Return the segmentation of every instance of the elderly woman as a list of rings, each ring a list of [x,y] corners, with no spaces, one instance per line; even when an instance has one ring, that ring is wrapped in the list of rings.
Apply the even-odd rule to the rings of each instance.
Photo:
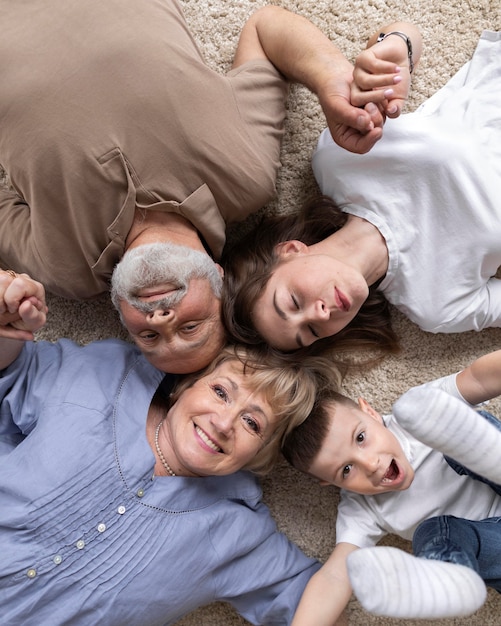
[[[263,473],[271,468],[284,433],[308,414],[318,387],[318,362],[294,366],[261,366],[249,351],[226,348],[204,372],[186,377],[172,394],[174,378],[153,368],[134,345],[111,339],[81,347],[67,340],[51,343],[30,341],[33,332],[45,322],[46,309],[43,286],[26,276],[4,271],[0,273],[0,595],[3,623],[33,625],[98,623],[143,626],[174,623],[190,611],[217,600],[229,601],[243,617],[256,624],[289,624],[306,583],[319,566],[279,533],[262,498],[256,477],[242,469]]]
[[[313,170],[324,196],[298,216],[280,216],[260,224],[259,230],[227,255],[225,263],[225,318],[230,331],[241,340],[250,343],[266,342],[285,352],[309,348],[376,346],[393,351],[397,343],[389,322],[387,300],[424,330],[435,333],[458,332],[501,326],[501,281],[494,276],[501,263],[501,205],[499,191],[501,183],[500,119],[498,97],[501,87],[501,34],[485,31],[470,62],[418,110],[386,123],[383,137],[368,154],[354,155],[340,148],[324,130],[313,158]],[[407,24],[398,25],[380,30],[361,57],[354,75],[357,82],[377,75],[381,57],[399,47],[401,76],[409,78],[410,56],[419,38]]]

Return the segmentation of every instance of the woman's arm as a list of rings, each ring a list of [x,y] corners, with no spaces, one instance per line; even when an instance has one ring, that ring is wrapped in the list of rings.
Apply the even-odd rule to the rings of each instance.
[[[352,591],[346,566],[346,560],[349,554],[358,548],[352,544],[344,543],[338,543],[330,557],[318,572],[312,576],[303,594],[291,626],[342,626],[347,623],[344,611],[350,599]]]
[[[46,320],[47,308],[45,300],[45,291],[43,285],[32,279],[26,274],[16,274],[12,271],[0,270],[0,370],[5,369],[17,358],[25,342],[33,339],[33,333],[44,325]]]
[[[498,350],[485,355],[477,359],[457,375],[456,382],[458,389],[465,400],[473,405],[486,401],[501,395],[501,350]]]
[[[353,78],[353,66],[335,44],[312,23],[305,18],[277,6],[267,6],[255,12],[246,23],[243,28],[234,61],[233,67],[237,67],[248,61],[259,59],[269,59],[289,81],[302,83],[318,96],[334,140],[343,147],[353,152],[361,153],[367,152],[382,135],[383,118],[376,106],[371,106],[366,110],[353,106],[350,100],[350,88]],[[373,102],[382,101],[386,98],[382,91],[374,93]]]
[[[405,22],[395,22],[382,27],[372,35],[368,42],[366,49],[358,55],[355,62],[354,77],[351,93],[352,103],[358,106],[363,106],[372,101],[382,103],[385,114],[394,118],[399,116],[409,92],[411,81],[411,71],[418,65],[422,51],[422,37],[418,28],[412,24]],[[373,100],[375,91],[386,96],[386,100]]]

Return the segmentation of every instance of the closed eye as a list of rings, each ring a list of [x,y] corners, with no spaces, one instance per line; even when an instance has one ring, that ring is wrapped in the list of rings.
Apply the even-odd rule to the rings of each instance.
[[[291,298],[295,309],[297,310],[301,309],[300,308],[299,304],[294,294],[291,294]]]
[[[308,329],[315,338],[318,339],[320,336],[311,325],[308,325]]]

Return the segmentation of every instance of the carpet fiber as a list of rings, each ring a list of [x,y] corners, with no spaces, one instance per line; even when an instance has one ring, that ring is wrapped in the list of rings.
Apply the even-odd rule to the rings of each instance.
[[[423,32],[424,48],[421,63],[415,73],[413,87],[407,110],[412,110],[444,84],[470,57],[482,29],[501,30],[501,0],[389,0],[283,0],[280,4],[311,19],[352,59],[379,26],[398,19],[415,22]],[[394,400],[409,387],[458,370],[480,355],[501,347],[501,329],[451,335],[432,335],[422,332],[395,311],[394,324],[403,341],[403,353],[398,357],[386,359],[382,364],[362,376],[351,376],[346,381],[346,392],[356,397],[362,395],[382,412],[388,412]],[[309,554],[324,560],[334,547],[336,506],[338,495],[334,488],[321,488],[312,481],[283,464],[263,484],[265,496],[281,528]],[[282,158],[283,166],[278,183],[278,199],[264,210],[286,212],[317,191],[310,168],[311,153],[325,122],[316,99],[304,87],[294,87],[290,94],[287,129]],[[188,21],[209,63],[215,70],[226,71],[230,65],[241,26],[252,12],[265,4],[265,0],[181,0]],[[81,304],[49,297],[50,312],[47,326],[38,337],[52,340],[65,335],[83,343],[110,336],[125,337],[107,297]],[[474,616],[462,619],[435,621],[401,621],[375,617],[365,613],[354,599],[350,605],[350,623],[356,626],[388,626],[401,623],[423,625],[430,623],[467,626],[498,626],[501,622],[501,598],[490,590],[485,606]],[[247,623],[226,606],[219,604],[198,611],[180,621],[180,626],[233,626]],[[408,544],[390,536],[386,542],[409,550]],[[501,417],[500,402],[492,402],[490,409]],[[166,581],[173,564],[166,563]]]

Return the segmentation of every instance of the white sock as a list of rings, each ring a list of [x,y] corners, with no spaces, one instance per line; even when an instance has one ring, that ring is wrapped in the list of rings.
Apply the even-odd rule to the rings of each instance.
[[[405,619],[435,619],[470,615],[480,608],[486,599],[486,588],[484,582],[474,570],[465,566],[447,562],[418,558],[399,549],[381,546],[356,550],[348,556],[347,567],[354,593],[365,610],[376,615]]]
[[[501,447],[501,431],[491,424],[467,404],[437,388],[427,387],[416,387],[403,394],[393,407],[393,412],[399,424],[419,441],[451,457],[474,472],[497,484],[501,484],[501,465],[499,461],[499,451]]]

